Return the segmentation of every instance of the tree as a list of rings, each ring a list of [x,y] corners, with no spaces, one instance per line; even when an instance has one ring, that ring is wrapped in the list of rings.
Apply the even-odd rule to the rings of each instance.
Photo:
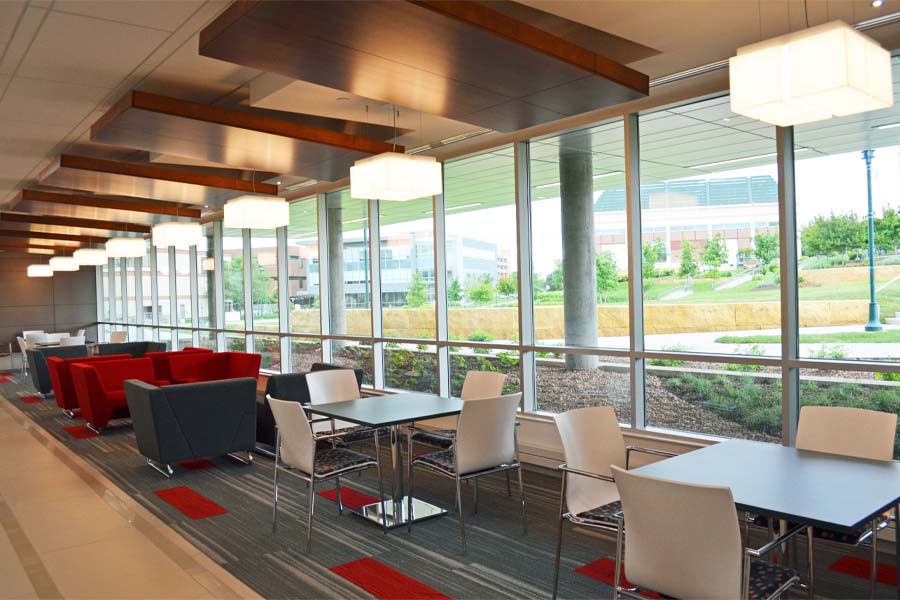
[[[516,279],[509,275],[504,275],[499,278],[497,282],[497,291],[501,296],[510,297],[516,295],[517,291],[517,279]]]
[[[618,284],[618,277],[615,257],[613,253],[607,251],[599,254],[596,258],[596,278],[597,292],[600,297],[605,300],[606,293],[610,292],[616,288]]]
[[[490,275],[485,274],[478,278],[476,285],[469,287],[468,292],[468,296],[470,301],[477,304],[486,304],[492,302],[496,294],[496,290]]]
[[[658,272],[655,265],[665,256],[665,241],[658,239],[648,242],[642,243],[642,274],[644,279],[657,276]]]
[[[223,264],[223,274],[225,299],[230,301],[235,310],[242,310],[244,306],[244,278],[242,257],[238,256]],[[275,302],[277,291],[276,281],[265,272],[265,268],[253,257],[251,264],[251,279],[252,301],[254,305],[263,304],[271,304]]]
[[[410,285],[406,295],[406,305],[410,308],[418,308],[424,305],[428,302],[426,287],[420,272],[417,271],[412,274]]]
[[[459,303],[462,299],[462,287],[458,279],[459,278],[454,278],[450,284],[448,288],[447,296],[449,302],[454,303]]]
[[[760,266],[761,272],[767,272],[773,263],[777,264],[779,256],[779,240],[776,233],[758,232],[753,239],[753,254]]]
[[[845,254],[852,250],[861,249],[867,245],[868,237],[866,224],[857,217],[855,213],[850,213],[846,215],[836,215],[832,213],[828,217],[816,216],[814,220],[801,229],[801,246],[803,255],[814,256]]]
[[[894,209],[889,207],[884,209],[882,217],[874,220],[875,238],[875,244],[878,249],[884,252],[895,252],[900,244],[900,214]]]
[[[685,279],[696,276],[699,270],[695,255],[695,248],[694,244],[688,241],[684,241],[682,244],[680,263],[679,275]]]
[[[727,248],[725,242],[720,234],[716,234],[712,239],[708,240],[706,245],[701,255],[702,262],[713,271],[717,272],[719,268],[727,262],[728,256]]]
[[[550,291],[559,291],[563,289],[563,269],[561,261],[557,261],[554,270],[546,277],[545,283],[546,289]]]
[[[533,285],[535,292],[545,291],[546,279],[538,274],[533,272]]]

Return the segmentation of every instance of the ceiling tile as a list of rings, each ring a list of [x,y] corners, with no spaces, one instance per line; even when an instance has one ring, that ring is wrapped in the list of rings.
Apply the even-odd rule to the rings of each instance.
[[[101,87],[114,87],[149,55],[167,36],[165,32],[75,15],[65,14],[51,11],[23,62],[18,74],[34,78],[91,85]]]
[[[203,0],[180,0],[176,2],[169,0],[143,0],[139,2],[111,2],[107,0],[66,0],[66,2],[57,4],[54,9],[58,12],[88,16],[149,28],[173,31],[183,24],[197,9],[203,5]]]
[[[1,56],[11,38],[26,5],[24,1],[18,0],[0,3],[0,54]]]
[[[47,10],[29,7],[25,12],[15,31],[0,59],[0,74],[12,75],[27,51],[32,40],[39,29],[44,18],[47,14]]]
[[[0,120],[14,120],[24,123],[74,126],[93,110],[102,99],[110,93],[108,89],[17,77],[10,84],[6,93],[0,101]]]

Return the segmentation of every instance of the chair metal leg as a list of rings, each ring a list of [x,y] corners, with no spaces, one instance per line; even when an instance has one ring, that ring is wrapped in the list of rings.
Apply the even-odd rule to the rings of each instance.
[[[807,534],[808,541],[807,556],[808,563],[807,574],[807,591],[809,600],[813,600],[814,563],[813,544],[813,527],[807,527]]]
[[[622,567],[622,551],[623,539],[624,519],[620,518],[618,520],[616,550],[613,597],[614,600],[618,600],[620,587],[620,579]]]
[[[511,487],[509,470],[508,469],[505,473],[506,480],[507,494],[508,497],[511,497]]]
[[[877,583],[877,545],[878,523],[878,518],[873,519],[871,527],[872,531],[871,542],[872,546],[870,572],[870,597],[875,599]]]
[[[341,489],[340,476],[335,478],[336,499],[340,515],[342,515],[343,508],[342,504],[341,493]]]
[[[411,534],[411,531],[413,519],[413,507],[412,498],[413,500],[414,478],[413,476],[414,472],[412,461],[413,451],[413,446],[412,435],[407,430],[408,446],[407,460],[408,470],[408,476],[409,488],[407,498],[407,525],[408,533]],[[393,506],[397,506],[397,500],[395,499]]]
[[[314,505],[315,501],[314,480],[314,476],[311,476],[311,479],[309,483],[309,501],[308,520],[307,543],[307,553],[311,552],[311,538],[313,525]]]
[[[273,535],[276,531],[277,523],[278,501],[278,473],[279,449],[280,443],[279,434],[276,433],[275,457],[274,460],[273,495],[273,510],[272,527]]]
[[[171,466],[172,465],[160,463],[149,458],[147,458],[147,464],[162,474],[169,479],[173,474],[173,470]]]
[[[383,533],[387,536],[387,528],[385,502],[384,495],[380,457],[380,449],[377,430],[374,438],[376,462],[376,467],[378,480],[379,490],[380,506],[382,518]]]
[[[456,498],[458,511],[462,548],[463,554],[466,554],[467,550],[464,522],[462,501],[461,500],[461,489],[459,476],[456,476]]]
[[[560,508],[558,528],[558,535],[554,569],[554,575],[552,599],[556,600],[558,592],[559,577],[560,573],[561,549],[562,545],[565,508],[566,484],[566,474],[564,472],[561,478],[562,479],[560,496]]]
[[[527,536],[527,524],[526,507],[524,487],[523,482],[522,470],[521,465],[517,468],[519,486],[521,498],[523,531]]]
[[[478,514],[478,478],[474,478],[474,514]]]

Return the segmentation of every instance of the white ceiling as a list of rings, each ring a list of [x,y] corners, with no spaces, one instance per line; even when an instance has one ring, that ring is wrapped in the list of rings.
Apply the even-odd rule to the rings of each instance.
[[[268,93],[257,98],[260,104],[288,110],[363,120],[366,100],[323,87],[271,85],[274,79],[255,70],[199,56],[196,35],[230,3],[226,0],[38,1],[0,0],[0,208],[16,200],[18,188],[35,183],[33,179],[61,153],[76,144],[80,152],[110,152],[89,144],[88,128],[110,105],[130,89],[139,89],[205,103],[233,104],[250,90],[268,84]],[[654,78],[729,57],[738,46],[805,26],[804,1],[800,0],[525,0],[522,3],[640,43],[661,53],[630,64]],[[900,10],[900,0],[887,0],[881,9],[872,9],[869,0],[809,0],[809,19],[813,25],[834,17],[855,22]],[[411,147],[477,128],[445,119],[423,116],[420,130],[397,140]],[[400,128],[420,129],[417,116],[401,112]],[[389,110],[371,109],[372,122],[384,122]],[[480,145],[493,134],[476,139]],[[452,145],[454,149],[467,146],[467,142]]]

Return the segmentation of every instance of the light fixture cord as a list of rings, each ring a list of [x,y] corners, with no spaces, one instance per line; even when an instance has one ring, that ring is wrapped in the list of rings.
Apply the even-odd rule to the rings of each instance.
[[[806,28],[808,29],[810,26],[809,20],[808,5],[808,0],[804,0],[804,11]]]
[[[397,118],[398,112],[394,104],[392,109],[393,121],[393,132],[392,147],[392,151],[396,150],[397,125]]]

